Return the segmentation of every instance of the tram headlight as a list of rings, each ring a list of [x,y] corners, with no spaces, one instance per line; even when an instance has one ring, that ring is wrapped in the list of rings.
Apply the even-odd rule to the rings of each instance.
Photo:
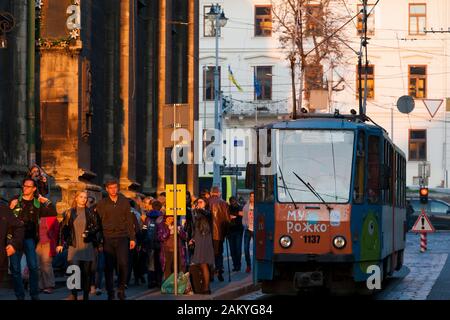
[[[281,246],[282,247],[286,249],[290,247],[292,244],[292,238],[289,236],[285,235],[280,238],[279,242]]]
[[[346,239],[342,236],[336,236],[333,240],[333,244],[335,248],[339,249],[343,249],[345,247],[346,243]]]

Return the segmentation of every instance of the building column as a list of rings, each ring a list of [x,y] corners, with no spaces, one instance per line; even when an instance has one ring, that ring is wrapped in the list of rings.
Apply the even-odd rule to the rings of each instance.
[[[177,126],[189,131],[193,139],[194,124],[198,95],[195,89],[198,81],[197,59],[198,43],[198,24],[195,13],[198,12],[198,0],[190,0],[176,1],[172,0],[159,0],[159,50],[158,54],[159,70],[158,124],[158,174],[157,191],[163,191],[168,180],[172,181],[172,163],[167,163],[172,160],[167,151],[173,148],[173,141],[171,141],[173,130],[174,105],[176,102],[176,120]],[[195,165],[188,164],[179,168],[187,170],[185,178],[188,190],[195,192],[195,185],[197,178]],[[190,142],[191,149],[188,156],[192,163],[194,159],[193,154],[193,141]],[[183,27],[182,37],[175,31]],[[182,179],[181,171],[178,180]],[[185,10],[180,14],[179,10]],[[182,21],[178,21],[182,15]]]
[[[143,193],[149,193],[154,192],[156,188],[155,181],[156,183],[155,175],[157,171],[155,163],[157,160],[158,149],[155,145],[156,138],[158,137],[157,130],[157,119],[155,122],[155,117],[157,117],[158,85],[157,79],[158,61],[157,51],[158,45],[157,41],[158,31],[158,24],[155,20],[158,16],[158,8],[159,4],[152,0],[151,4],[151,18],[147,18],[145,22],[145,29],[146,34],[145,39],[144,59],[145,81],[145,123],[145,136],[144,140],[145,160],[145,175],[143,181]]]
[[[43,7],[43,11],[41,26],[48,26],[41,29],[41,36],[45,43],[39,46],[39,74],[38,78],[40,102],[40,127],[42,167],[50,177],[50,199],[56,204],[56,208],[59,214],[63,213],[71,204],[77,190],[87,190],[90,194],[100,198],[100,187],[91,183],[96,174],[91,171],[91,163],[90,158],[91,146],[85,134],[88,134],[88,120],[86,114],[89,110],[91,95],[91,62],[89,57],[85,55],[84,47],[89,47],[90,39],[88,34],[85,38],[83,32],[67,44],[45,44],[47,39],[63,39],[72,31],[66,27],[66,11],[58,7]],[[79,14],[91,17],[92,3],[86,1],[81,3],[82,9]],[[90,30],[87,22],[80,30]],[[59,25],[48,24],[46,19],[50,19]],[[45,1],[44,6],[52,3]]]
[[[189,119],[192,119],[189,124],[189,130],[191,134],[190,153],[189,157],[190,163],[188,166],[188,182],[187,189],[194,193],[198,193],[198,166],[194,162],[194,146],[197,132],[195,132],[194,125],[194,121],[198,120],[198,94],[197,90],[198,86],[198,59],[195,58],[199,56],[198,43],[198,25],[195,18],[199,16],[198,0],[190,0],[188,6],[188,64],[188,103],[190,107],[189,110]]]
[[[1,133],[5,135],[1,137],[2,144],[1,147],[2,151],[0,167],[0,193],[2,197],[9,199],[20,191],[21,180],[25,177],[28,165],[27,122],[27,68],[27,28],[28,24],[27,15],[28,11],[27,6],[27,1],[21,0],[19,1],[12,1],[9,11],[13,16],[15,20],[15,27],[8,35],[8,48],[3,50],[2,54],[5,54],[5,58],[0,62],[5,64],[3,69],[6,73],[5,77],[10,78],[10,84],[2,87],[3,92],[0,101],[3,104],[0,112],[2,129]]]
[[[165,160],[163,126],[163,117],[162,113],[166,100],[166,47],[167,43],[166,38],[167,19],[166,4],[166,0],[159,0],[159,34],[158,57],[158,62],[159,72],[158,76],[159,80],[158,109],[158,144],[157,153],[158,151],[157,160],[157,191],[159,192],[165,189],[164,181],[165,167]]]
[[[130,122],[133,110],[133,102],[130,98],[130,84],[132,80],[130,76],[130,67],[133,58],[130,54],[131,51],[130,28],[132,22],[130,18],[131,12],[131,4],[130,0],[121,0],[120,3],[120,97],[122,105],[122,110],[123,114],[121,131],[122,143],[122,159],[120,169],[120,185],[122,190],[126,191],[133,182],[130,173],[132,173],[134,165],[130,159],[130,147],[134,147],[130,140],[132,135],[133,125],[130,126]]]
[[[118,31],[116,27],[117,15],[116,9],[118,6],[115,2],[107,3],[105,10],[106,14],[106,56],[105,58],[107,62],[106,67],[106,85],[105,110],[103,118],[104,127],[105,129],[103,133],[104,139],[103,150],[105,154],[103,158],[104,162],[103,174],[101,178],[102,182],[113,178],[115,174],[114,149],[114,132],[116,101],[117,95],[115,82],[117,81],[116,64],[118,62],[118,58],[116,48],[116,42],[119,40]]]
[[[11,158],[14,165],[18,165],[22,167],[27,167],[28,160],[27,129],[26,121],[27,109],[27,98],[26,94],[27,84],[27,42],[27,25],[28,27],[27,14],[28,12],[27,1],[14,1],[14,12],[16,20],[16,26],[17,30],[16,39],[14,47],[14,60],[13,75],[14,80],[13,84],[14,100],[13,104],[15,119],[15,126],[10,128],[11,136],[13,142],[10,146]]]

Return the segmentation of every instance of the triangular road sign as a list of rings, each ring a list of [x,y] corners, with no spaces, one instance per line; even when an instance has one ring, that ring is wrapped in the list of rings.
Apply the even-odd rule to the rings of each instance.
[[[428,217],[425,213],[426,212],[422,212],[419,216],[412,229],[410,230],[414,232],[424,233],[431,232],[435,232],[435,230],[430,221]]]
[[[439,109],[443,102],[443,99],[423,99],[423,102],[427,109],[431,117],[434,118],[434,117]]]

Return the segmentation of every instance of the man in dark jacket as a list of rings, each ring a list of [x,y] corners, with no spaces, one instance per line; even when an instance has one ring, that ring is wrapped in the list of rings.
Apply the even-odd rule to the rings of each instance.
[[[118,285],[117,297],[121,300],[125,300],[125,288],[127,279],[129,251],[134,249],[136,244],[135,239],[135,233],[133,217],[131,211],[130,203],[126,197],[119,193],[119,183],[115,180],[111,180],[106,183],[106,189],[108,196],[103,199],[98,203],[96,209],[102,222],[104,240],[103,245],[103,250],[105,257],[105,273],[106,287],[108,294],[108,300],[114,300],[114,286],[113,275],[115,267],[118,266],[119,286]]]
[[[57,215],[56,210],[52,203],[46,198],[36,193],[37,187],[36,181],[30,178],[25,178],[22,184],[22,193],[18,196],[12,199],[10,203],[10,208],[15,216],[24,223],[24,233],[23,250],[18,251],[10,257],[10,266],[14,284],[15,293],[18,300],[25,300],[25,294],[21,271],[21,261],[23,254],[25,254],[30,277],[29,283],[30,285],[30,295],[33,300],[39,300],[39,285],[38,262],[36,252],[36,245],[39,241],[39,219],[43,217],[54,217]]]
[[[13,215],[11,209],[4,205],[0,205],[0,287],[2,283],[7,272],[8,264],[8,257],[12,256],[15,252],[22,249],[24,234],[24,229],[23,222]]]
[[[213,231],[213,241],[215,257],[215,265],[217,276],[219,281],[224,281],[223,274],[223,245],[227,230],[230,222],[230,218],[228,205],[220,196],[220,192],[218,187],[213,187],[211,190],[211,197],[209,198],[209,202],[210,210],[212,215]]]
[[[233,271],[239,271],[240,273],[241,267],[242,243],[243,233],[242,214],[243,216],[242,207],[238,201],[235,197],[230,197],[229,202],[229,211],[231,220],[230,225],[229,232],[227,236],[230,246],[230,251],[233,263]]]

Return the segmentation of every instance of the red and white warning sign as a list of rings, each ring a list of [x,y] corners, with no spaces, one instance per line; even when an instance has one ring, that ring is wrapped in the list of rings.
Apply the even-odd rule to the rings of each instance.
[[[431,223],[428,217],[424,211],[422,211],[422,212],[419,216],[412,229],[410,230],[413,232],[426,233],[431,232],[435,232],[435,229]]]

